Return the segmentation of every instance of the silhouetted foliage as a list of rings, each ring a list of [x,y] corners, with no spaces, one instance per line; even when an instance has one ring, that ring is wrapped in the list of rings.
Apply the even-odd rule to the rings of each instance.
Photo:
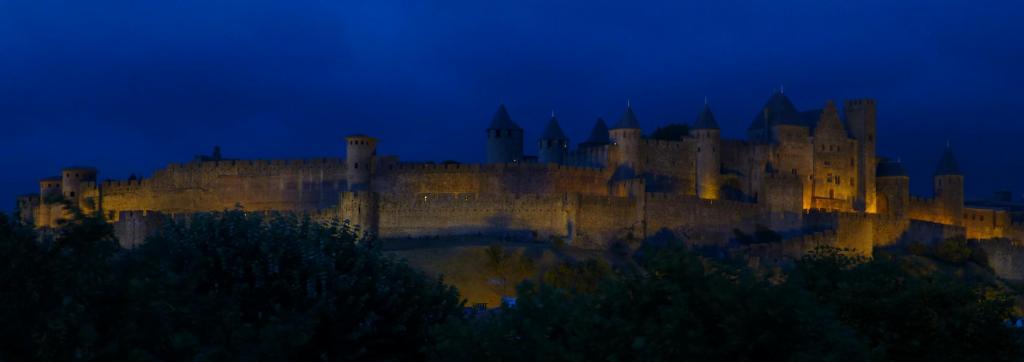
[[[677,123],[673,123],[658,128],[650,135],[650,139],[677,141],[690,134],[690,126],[687,124]]]
[[[546,271],[543,276],[543,282],[553,287],[570,291],[588,293],[595,291],[600,283],[604,280],[612,276],[612,268],[605,262],[600,260],[590,259],[578,262],[563,262],[558,264]]]
[[[384,255],[371,243],[357,241],[345,223],[326,224],[291,216],[264,217],[235,211],[200,215],[171,223],[137,249],[123,250],[112,235],[112,229],[101,217],[77,213],[52,234],[42,234],[0,213],[0,337],[0,360],[426,360],[603,360],[636,361],[699,360],[773,361],[789,360],[982,361],[1019,360],[1024,351],[1021,332],[1006,325],[1012,301],[1000,288],[984,281],[957,277],[955,270],[913,268],[911,261],[925,258],[880,255],[872,259],[823,246],[785,270],[768,276],[741,263],[698,256],[679,242],[648,248],[626,268],[615,269],[600,261],[565,262],[548,269],[539,281],[519,284],[516,306],[466,315],[454,289]],[[511,274],[533,271],[533,261],[496,245],[483,253],[497,279],[516,280]]]
[[[907,245],[905,249],[909,253],[913,255],[928,256],[944,262],[956,265],[962,265],[969,261],[973,262],[981,266],[987,267],[988,263],[984,251],[979,248],[972,248],[964,237],[961,236],[944,239],[935,244],[930,246],[920,242],[913,242]]]
[[[761,243],[778,243],[783,241],[782,236],[778,233],[764,225],[756,224],[753,235],[746,233],[739,229],[734,229],[733,231],[735,239],[740,245],[745,245]]]
[[[837,322],[830,311],[815,302],[811,294],[786,287],[773,287],[757,279],[744,268],[731,266],[704,259],[680,248],[667,248],[645,260],[642,272],[622,273],[599,284],[592,293],[581,293],[547,284],[524,283],[519,288],[519,298],[514,308],[505,308],[491,317],[457,321],[439,328],[436,356],[443,360],[531,360],[570,361],[613,360],[622,361],[721,360],[755,361],[778,360],[856,360],[865,353],[851,330]]]
[[[905,268],[900,259],[889,257],[867,260],[833,248],[822,247],[804,257],[790,276],[789,283],[796,287],[814,293],[820,302],[833,308],[842,322],[856,330],[875,360],[916,361],[1000,361],[1019,360],[1024,352],[1021,332],[1004,326],[1012,307],[1012,301],[1007,295],[991,286],[965,283],[940,272],[923,275],[914,275]]]
[[[490,246],[484,250],[484,262],[485,272],[489,277],[489,283],[495,294],[503,296],[511,296],[517,282],[533,274],[535,270],[535,265],[533,260],[526,255],[506,249],[500,245],[495,244]]]
[[[669,246],[642,260],[640,272],[618,272],[598,283],[592,291],[584,292],[571,283],[522,283],[517,304],[488,317],[456,320],[438,328],[435,358],[442,360],[528,360],[579,361],[602,360],[633,361],[710,360],[749,361],[847,361],[882,360],[905,361],[994,361],[1019,359],[1022,351],[1021,332],[1004,325],[1010,309],[1009,299],[995,290],[933,276],[916,276],[904,270],[897,259],[864,259],[844,250],[822,247],[796,263],[785,281],[768,281],[744,267],[702,258],[678,246]]]
[[[111,234],[111,228],[98,217],[80,216],[66,224],[52,241],[37,242],[35,232],[4,217],[0,221],[0,265],[5,268],[0,279],[3,294],[0,317],[3,321],[0,358],[12,360],[357,360],[418,359],[428,341],[428,328],[462,312],[456,291],[437,280],[431,280],[401,263],[357,243],[345,224],[322,225],[307,219],[283,216],[266,218],[235,211],[221,214],[203,214],[171,224],[136,250],[122,250]]]
[[[945,239],[936,245],[934,255],[937,258],[944,261],[955,264],[962,264],[971,259],[972,254],[972,250],[967,244],[965,237],[954,237]]]

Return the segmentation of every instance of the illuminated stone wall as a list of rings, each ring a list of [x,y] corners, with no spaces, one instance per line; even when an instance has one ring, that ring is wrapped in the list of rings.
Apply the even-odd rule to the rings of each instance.
[[[986,255],[988,264],[999,277],[1017,282],[1024,281],[1024,245],[1019,241],[1015,241],[1007,239],[992,239],[988,240],[982,240],[975,243]]]
[[[373,178],[373,191],[388,195],[412,195],[425,196],[444,193],[457,194],[516,194],[539,193],[562,193],[571,192],[592,195],[607,195],[610,172],[605,169],[565,166],[552,164],[452,164],[416,163],[397,163],[380,166],[378,174]]]
[[[751,232],[756,224],[767,224],[767,216],[762,205],[730,201],[701,199],[692,195],[680,195],[664,193],[646,193],[640,200],[639,209],[643,216],[644,237],[666,232],[692,243],[706,245],[726,245],[733,236],[733,228]]]
[[[131,211],[122,211],[117,217],[119,221],[113,224],[114,229],[114,233],[122,247],[131,248],[139,245],[143,243],[147,237],[158,231],[169,218],[164,214],[157,212]]]
[[[394,195],[382,194],[379,203],[377,228],[380,236],[386,238],[443,236],[448,235],[491,235],[506,236],[516,239],[547,239],[551,236],[567,237],[569,232],[567,201],[565,195],[553,194],[483,195],[435,194],[422,198],[411,195]]]
[[[186,164],[173,164],[154,173],[152,178],[124,181],[103,181],[95,192],[101,196],[100,204],[107,218],[116,221],[120,211],[159,211],[169,213],[188,213],[206,211],[220,211],[240,206],[246,210],[272,210],[287,211],[314,210],[337,205],[339,192],[345,189],[345,165],[341,159],[313,159],[315,160],[230,161],[195,162]]]
[[[641,159],[641,168],[647,176],[647,184],[650,191],[692,195],[696,195],[696,141],[690,137],[679,141],[651,140],[643,140],[640,145]]]
[[[910,196],[909,218],[916,220],[925,221],[934,223],[955,225],[961,217],[953,214],[954,210],[948,210],[946,204],[935,198],[927,198]]]
[[[970,239],[980,239],[1001,238],[1007,235],[1006,229],[1011,226],[1011,222],[1009,213],[1003,210],[990,209],[984,208],[966,208],[965,206],[962,224],[966,230],[966,237]]]

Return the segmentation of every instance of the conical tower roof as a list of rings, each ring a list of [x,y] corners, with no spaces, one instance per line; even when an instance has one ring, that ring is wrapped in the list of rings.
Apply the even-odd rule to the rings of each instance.
[[[560,126],[556,117],[553,114],[545,130],[540,139],[559,140],[566,140],[567,138]]]
[[[641,128],[637,119],[630,105],[627,102],[627,107],[622,117],[618,122],[612,129],[639,129]]]
[[[720,129],[710,108],[709,104],[705,103],[704,107],[694,124],[694,129]]]
[[[496,112],[493,117],[489,129],[515,129],[519,130],[522,128],[514,122],[511,118],[507,110],[503,104],[501,104]]]
[[[592,144],[594,145],[607,144],[611,143],[609,136],[608,128],[605,122],[602,118],[598,118],[589,136],[583,144]]]
[[[788,124],[805,126],[801,120],[800,114],[789,98],[780,91],[774,93],[762,108],[762,110],[755,115],[754,119],[749,128],[751,130],[761,130],[765,128],[780,124]]]
[[[876,168],[876,177],[904,177],[908,176],[907,172],[900,161],[896,160],[896,161],[886,158],[882,158],[878,164]]]
[[[951,147],[947,144],[946,148],[945,148],[935,171],[934,175],[962,175],[962,174]]]

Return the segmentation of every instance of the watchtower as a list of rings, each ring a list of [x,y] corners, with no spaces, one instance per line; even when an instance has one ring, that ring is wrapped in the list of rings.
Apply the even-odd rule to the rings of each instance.
[[[364,135],[353,135],[346,137],[347,146],[346,147],[346,177],[349,191],[366,191],[370,189],[370,185],[373,168],[373,162],[376,155],[376,151],[377,139]]]

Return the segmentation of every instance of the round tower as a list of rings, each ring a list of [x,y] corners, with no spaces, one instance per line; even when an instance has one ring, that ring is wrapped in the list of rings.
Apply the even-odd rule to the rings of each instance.
[[[875,192],[876,196],[876,212],[882,214],[887,214],[902,217],[908,214],[910,200],[909,181],[909,177],[902,165],[901,162],[887,159],[880,159],[874,172],[876,183]]]
[[[550,163],[563,164],[567,158],[569,141],[559,125],[558,120],[552,111],[552,116],[543,134],[539,140],[539,162],[543,164]]]
[[[696,192],[699,197],[705,199],[719,199],[721,162],[720,149],[720,129],[709,106],[706,102],[704,107],[694,125],[692,136],[696,138]]]
[[[576,160],[580,165],[594,167],[607,167],[607,147],[611,142],[608,128],[605,122],[602,118],[598,118],[587,140],[579,144],[577,153],[578,159]]]
[[[97,173],[96,168],[86,167],[70,167],[62,170],[62,174],[61,178],[62,184],[61,188],[64,197],[76,204],[78,200],[82,197],[82,191],[91,185],[95,184]]]
[[[370,189],[372,166],[376,152],[377,139],[364,135],[353,135],[346,138],[347,145],[346,150],[346,177],[349,191],[366,191]]]
[[[938,203],[942,205],[944,209],[944,213],[947,217],[950,224],[957,225],[962,225],[964,202],[964,177],[960,170],[951,147],[947,144],[934,174],[934,195]]]
[[[487,163],[515,163],[522,162],[523,156],[523,129],[513,122],[504,105],[500,105],[494,116],[490,125],[487,131]]]
[[[641,129],[638,121],[629,103],[627,103],[627,107],[622,117],[616,125],[610,129],[609,133],[615,152],[616,162],[615,167],[629,169],[634,174],[640,173],[640,157],[639,153],[641,138]]]

